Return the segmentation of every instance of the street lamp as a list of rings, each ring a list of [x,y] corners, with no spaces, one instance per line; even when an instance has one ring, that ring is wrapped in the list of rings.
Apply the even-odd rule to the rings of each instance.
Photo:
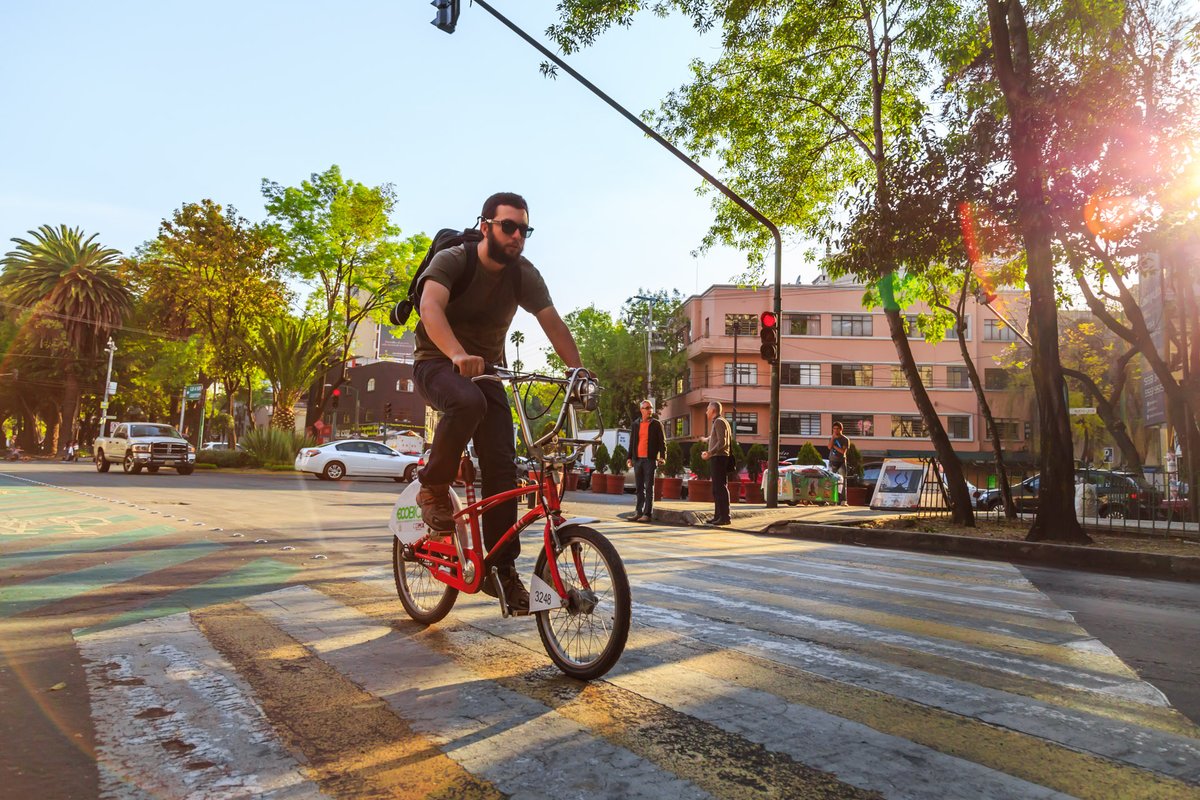
[[[638,295],[632,299],[647,302],[646,345],[646,399],[651,399],[652,389],[652,372],[651,345],[653,318],[653,308],[658,298]]]
[[[108,413],[112,371],[113,357],[117,348],[111,336],[109,336],[106,347],[108,354],[108,363],[104,391],[104,397],[101,407],[101,423],[100,432],[101,436],[107,435]]]

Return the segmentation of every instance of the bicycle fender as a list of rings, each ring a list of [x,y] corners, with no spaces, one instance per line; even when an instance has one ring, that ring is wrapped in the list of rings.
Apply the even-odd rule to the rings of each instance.
[[[573,517],[571,518],[566,518],[561,524],[554,528],[555,532],[560,532],[572,526],[578,526],[601,521],[597,518],[589,517]]]

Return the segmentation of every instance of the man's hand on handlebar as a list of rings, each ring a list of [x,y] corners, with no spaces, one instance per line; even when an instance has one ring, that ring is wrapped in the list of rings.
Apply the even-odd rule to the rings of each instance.
[[[484,374],[485,366],[484,358],[464,353],[453,357],[452,361],[455,368],[463,377],[469,378],[473,378]]]

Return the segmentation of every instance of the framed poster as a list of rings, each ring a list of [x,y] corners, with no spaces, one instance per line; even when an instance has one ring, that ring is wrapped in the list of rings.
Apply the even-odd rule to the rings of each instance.
[[[926,466],[919,462],[897,459],[888,459],[883,462],[872,498],[871,509],[915,510],[919,508]]]

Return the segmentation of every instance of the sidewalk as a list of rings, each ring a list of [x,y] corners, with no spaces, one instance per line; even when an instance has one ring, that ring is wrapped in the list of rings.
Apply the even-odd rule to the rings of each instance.
[[[952,533],[921,530],[917,527],[949,527],[948,522],[875,510],[861,506],[783,505],[770,510],[763,505],[738,503],[731,506],[732,525],[716,529],[856,545],[937,553],[947,555],[1178,580],[1200,582],[1200,545],[1185,542],[1172,549],[1183,552],[1151,552],[1162,549],[1157,540],[1144,537],[1118,537],[1109,528],[1088,529],[1097,544],[1084,546],[998,538],[982,530],[956,529]],[[630,495],[606,495],[572,491],[564,503],[573,512],[615,519],[631,519],[635,499]],[[662,500],[655,502],[653,513],[655,523],[682,526],[707,526],[714,513],[713,504]],[[1197,555],[1181,554],[1195,548]]]

